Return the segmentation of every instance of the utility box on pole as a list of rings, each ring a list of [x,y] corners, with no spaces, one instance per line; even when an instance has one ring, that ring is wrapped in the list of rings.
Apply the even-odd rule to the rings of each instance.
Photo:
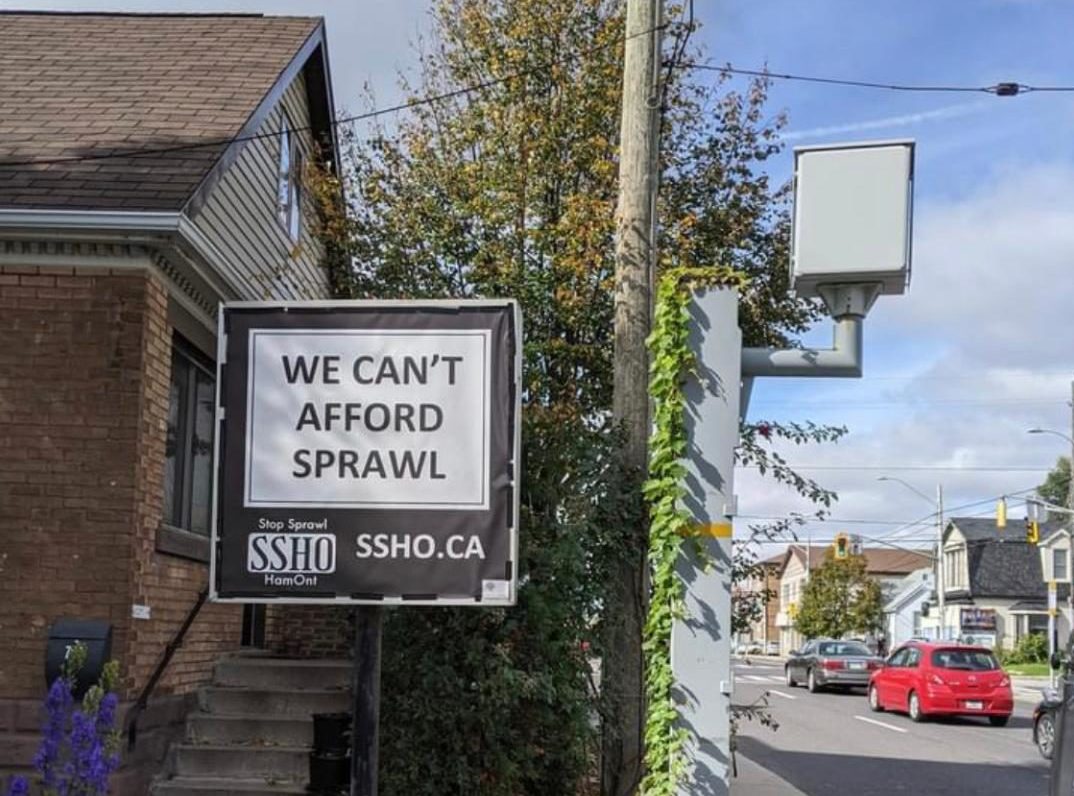
[[[698,292],[690,306],[692,317],[689,345],[696,360],[696,375],[685,387],[687,447],[684,508],[692,515],[702,556],[689,540],[685,541],[677,570],[685,586],[685,616],[675,622],[672,632],[671,658],[681,719],[688,735],[684,750],[688,767],[679,785],[679,793],[717,796],[729,793],[729,755],[731,690],[731,583],[734,450],[738,446],[741,367],[741,333],[738,327],[738,295],[735,289],[715,288]]]
[[[855,282],[877,282],[881,294],[904,294],[910,277],[913,162],[914,146],[912,141],[890,141],[795,148],[794,207],[791,260],[793,285],[801,297],[818,296],[817,286],[844,283],[851,274]]]

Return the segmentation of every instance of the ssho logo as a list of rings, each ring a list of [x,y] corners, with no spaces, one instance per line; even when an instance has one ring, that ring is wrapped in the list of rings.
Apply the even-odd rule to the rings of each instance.
[[[259,533],[249,535],[247,569],[251,573],[284,573],[327,574],[335,572],[336,560],[336,538],[333,534]]]

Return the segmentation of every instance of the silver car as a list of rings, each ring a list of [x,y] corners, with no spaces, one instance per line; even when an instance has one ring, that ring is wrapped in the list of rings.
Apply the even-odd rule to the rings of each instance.
[[[785,666],[786,684],[791,687],[804,683],[812,693],[827,687],[867,687],[872,673],[882,666],[882,660],[871,652],[862,642],[827,639],[818,639],[807,642],[800,650],[792,651]]]

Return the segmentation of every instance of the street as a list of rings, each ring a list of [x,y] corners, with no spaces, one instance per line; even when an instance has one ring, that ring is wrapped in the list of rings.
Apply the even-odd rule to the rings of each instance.
[[[1048,767],[1033,745],[1031,723],[1032,695],[1016,692],[1015,712],[1006,728],[994,728],[982,719],[935,719],[916,725],[904,714],[871,713],[863,690],[811,694],[804,688],[785,687],[782,660],[760,658],[738,659],[733,661],[735,682],[734,704],[754,704],[767,690],[772,715],[779,726],[776,732],[753,721],[741,722],[737,753],[788,783],[781,790],[787,794],[877,796],[892,794],[940,794],[986,796],[1045,796],[1048,785]],[[731,788],[734,795],[751,796],[748,786]],[[764,794],[781,792],[765,788]]]

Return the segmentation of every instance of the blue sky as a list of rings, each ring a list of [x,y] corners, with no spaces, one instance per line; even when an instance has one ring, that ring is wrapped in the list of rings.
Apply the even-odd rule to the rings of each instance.
[[[1074,369],[1074,92],[998,98],[988,94],[902,93],[777,81],[770,92],[771,109],[788,111],[791,144],[911,137],[917,141],[914,278],[907,296],[881,298],[866,324],[866,374],[862,380],[769,379],[756,386],[750,419],[815,420],[847,425],[851,433],[836,446],[785,451],[789,461],[823,469],[805,471],[841,494],[832,516],[844,521],[815,524],[807,530],[818,540],[844,530],[870,535],[891,534],[898,523],[928,516],[930,503],[897,484],[876,482],[878,475],[899,476],[928,495],[942,482],[950,507],[1034,487],[1067,444],[1056,436],[1026,436],[1026,428],[1038,425],[1072,433],[1068,400]],[[1006,80],[1035,85],[1074,85],[1073,4],[1057,0],[891,1],[809,0],[695,0],[695,14],[704,25],[698,35],[713,62],[783,72],[880,82],[983,86]],[[153,2],[0,1],[0,8],[184,11],[230,10],[326,16],[337,104],[350,110],[365,109],[363,90],[368,84],[380,106],[399,100],[395,74],[414,65],[412,43],[428,22],[428,4],[419,0]],[[805,504],[747,469],[735,475],[743,530],[750,516],[780,516]],[[921,525],[891,537],[916,547],[929,532]],[[807,337],[812,344],[827,344],[831,331],[823,324]],[[772,164],[775,177],[789,176],[790,153]],[[956,513],[991,511],[988,502]]]

